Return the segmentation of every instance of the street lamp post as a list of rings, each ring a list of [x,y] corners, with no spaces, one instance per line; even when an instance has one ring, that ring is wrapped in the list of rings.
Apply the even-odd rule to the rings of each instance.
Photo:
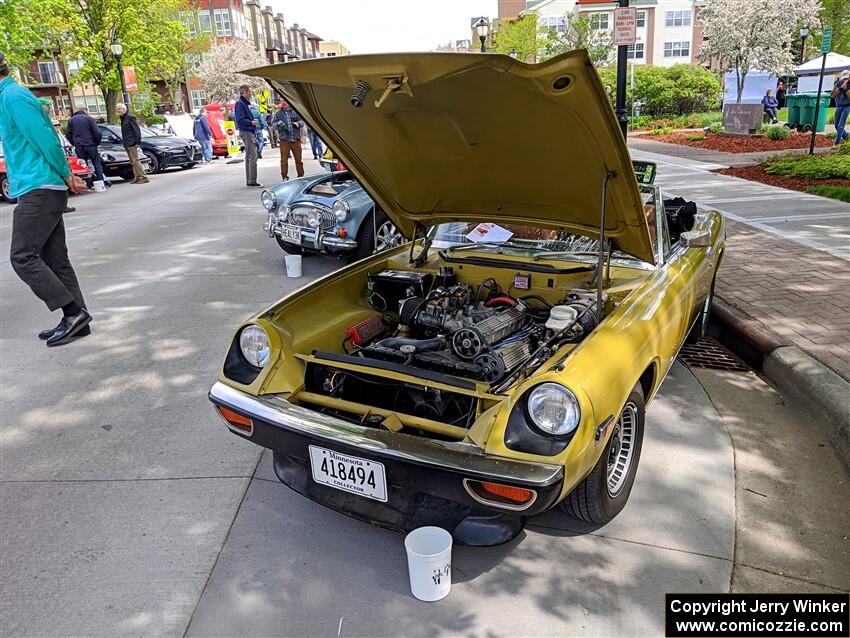
[[[486,53],[486,48],[485,44],[489,33],[489,23],[485,17],[480,17],[475,26],[480,42],[480,49],[481,53]]]
[[[123,51],[123,47],[118,41],[113,41],[110,46],[111,51],[115,57],[117,66],[117,70],[121,85],[123,102],[129,107],[130,102],[127,91],[121,61]]]
[[[804,27],[800,29],[801,43],[801,55],[800,64],[805,64],[806,40],[809,34],[809,27]]]

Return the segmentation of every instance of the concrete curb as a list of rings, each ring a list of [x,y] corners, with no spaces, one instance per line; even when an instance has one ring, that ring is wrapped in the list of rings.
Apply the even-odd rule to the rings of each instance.
[[[712,304],[712,319],[716,320],[712,332],[718,339],[749,364],[761,372],[775,386],[787,396],[800,403],[822,423],[830,440],[846,470],[850,473],[850,382],[797,347],[790,344],[754,320],[716,298]]]

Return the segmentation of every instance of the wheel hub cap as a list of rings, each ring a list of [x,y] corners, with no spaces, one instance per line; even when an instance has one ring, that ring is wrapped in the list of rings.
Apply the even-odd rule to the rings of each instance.
[[[612,433],[609,448],[606,479],[608,492],[611,497],[616,497],[626,484],[634,457],[634,440],[637,424],[637,406],[629,401],[624,408]]]

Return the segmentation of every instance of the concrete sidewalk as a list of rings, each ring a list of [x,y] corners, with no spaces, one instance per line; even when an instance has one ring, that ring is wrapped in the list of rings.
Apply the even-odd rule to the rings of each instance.
[[[850,204],[710,172],[723,165],[686,158],[650,153],[632,148],[633,158],[654,161],[658,164],[658,182],[666,193],[694,200],[702,206],[721,210],[727,221],[727,249],[718,276],[716,292],[719,297],[759,322],[766,328],[813,356],[846,379],[850,379],[850,254]]]

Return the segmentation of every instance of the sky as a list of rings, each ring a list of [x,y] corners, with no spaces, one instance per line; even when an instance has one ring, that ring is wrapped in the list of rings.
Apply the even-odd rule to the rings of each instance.
[[[369,53],[434,50],[438,45],[459,39],[471,39],[470,18],[484,15],[493,18],[497,16],[497,0],[270,0],[261,0],[261,6],[271,5],[274,11],[283,13],[287,25],[298,24],[326,40],[338,40],[353,53]]]

